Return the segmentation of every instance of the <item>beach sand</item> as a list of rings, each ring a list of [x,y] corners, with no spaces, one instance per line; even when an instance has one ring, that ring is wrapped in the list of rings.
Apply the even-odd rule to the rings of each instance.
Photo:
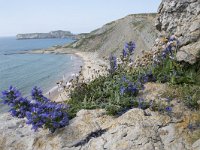
[[[95,72],[96,71],[98,71],[101,75],[105,75],[106,73],[105,69],[101,67],[103,66],[107,66],[108,62],[107,62],[99,57],[97,52],[82,52],[78,51],[80,52],[73,53],[78,56],[82,59],[83,59],[82,71],[84,79],[84,82],[89,82],[98,76],[97,75]],[[46,94],[47,97],[51,99],[51,100],[59,103],[65,101],[69,98],[69,94],[61,88],[60,88],[57,86],[56,86],[53,88],[48,92]],[[74,78],[72,77],[73,76],[69,77],[68,82],[71,79],[69,78]],[[67,81],[63,81],[66,83]],[[49,94],[50,91],[50,95]]]

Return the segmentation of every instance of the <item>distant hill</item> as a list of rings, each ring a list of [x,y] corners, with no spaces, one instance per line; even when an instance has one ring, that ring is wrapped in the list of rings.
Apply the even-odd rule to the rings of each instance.
[[[39,39],[54,38],[76,38],[76,35],[72,34],[70,31],[66,31],[59,30],[55,31],[52,31],[48,33],[33,33],[21,34],[17,34],[16,37],[18,40],[23,39]]]
[[[108,56],[111,52],[115,52],[118,56],[120,54],[122,49],[123,49],[124,43],[132,40],[136,42],[137,47],[135,51],[136,55],[141,53],[143,49],[144,50],[150,50],[154,42],[157,37],[157,31],[154,24],[155,24],[155,20],[156,14],[152,13],[153,14],[138,14],[130,15],[118,20],[109,23],[100,28],[95,30],[90,33],[80,34],[79,40],[78,40],[73,43],[64,46],[64,48],[71,48],[76,49],[82,51],[95,51],[99,52],[100,55],[104,56]]]

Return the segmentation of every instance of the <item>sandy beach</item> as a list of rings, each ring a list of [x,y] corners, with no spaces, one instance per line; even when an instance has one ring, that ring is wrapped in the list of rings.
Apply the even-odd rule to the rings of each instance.
[[[88,82],[92,80],[97,77],[96,71],[97,72],[99,72],[99,74],[103,75],[106,73],[102,66],[107,66],[108,63],[104,60],[100,58],[96,52],[79,52],[81,51],[74,53],[74,55],[76,55],[82,59],[83,61],[82,69],[82,73],[84,78],[84,82]],[[53,101],[57,102],[61,102],[66,101],[69,97],[69,93],[66,92],[63,88],[58,86],[53,87],[51,90],[46,93],[46,96],[52,100]],[[72,74],[70,78],[69,76],[68,79],[64,81],[60,80],[65,84],[62,85],[66,85],[69,80],[73,78],[73,77],[78,74]],[[80,69],[81,71],[81,66]]]
[[[71,54],[75,55],[79,57],[83,60],[83,63],[80,67],[80,72],[82,66],[82,71],[83,77],[84,82],[89,82],[97,77],[99,75],[104,75],[108,72],[104,70],[106,68],[101,66],[108,66],[108,61],[107,61],[101,57],[99,55],[97,52],[83,52],[79,50],[76,50],[72,48],[65,48],[63,47],[59,48],[51,47],[47,49],[43,49],[28,51],[22,51],[19,53],[25,54],[23,53],[36,54]],[[65,83],[61,86],[59,86],[59,85],[55,83],[55,86],[44,95],[56,102],[61,102],[66,101],[69,97],[69,93],[66,92],[62,87],[64,85],[65,87],[67,83],[70,79],[75,78],[76,75],[79,75],[76,73],[72,73],[64,82],[61,78],[59,82]],[[97,74],[96,72],[98,72],[98,75]]]

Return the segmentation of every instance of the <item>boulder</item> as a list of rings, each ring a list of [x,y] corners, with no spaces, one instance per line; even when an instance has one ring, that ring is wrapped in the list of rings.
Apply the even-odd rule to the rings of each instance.
[[[163,0],[158,10],[158,16],[156,22],[156,28],[160,31],[170,35],[173,34],[177,36],[180,43],[180,51],[177,52],[177,59],[180,61],[184,61],[189,63],[192,64],[196,63],[199,60],[200,56],[200,25],[200,1],[198,0]]]

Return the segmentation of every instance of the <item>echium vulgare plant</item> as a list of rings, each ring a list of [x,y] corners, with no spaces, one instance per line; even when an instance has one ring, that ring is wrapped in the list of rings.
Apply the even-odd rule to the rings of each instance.
[[[34,87],[31,93],[32,99],[30,102],[27,98],[23,98],[20,92],[15,88],[11,86],[8,90],[2,92],[2,99],[4,104],[8,104],[11,108],[10,111],[13,117],[23,118],[26,117],[27,119],[27,124],[31,124],[33,130],[37,132],[38,128],[45,128],[49,129],[52,133],[58,128],[61,128],[67,125],[69,121],[67,111],[67,106],[63,104],[58,104],[54,102],[52,102],[42,94],[42,90],[36,87]]]
[[[109,58],[110,62],[110,72],[112,75],[115,71],[115,69],[116,71],[118,66],[117,65],[117,60],[116,55],[115,57],[112,53]]]
[[[22,97],[21,93],[15,88],[11,86],[10,85],[9,89],[2,92],[2,97],[1,97],[3,101],[4,104],[6,104],[11,107],[10,112],[13,117],[24,118],[26,116],[26,112],[29,111],[30,111],[31,105],[32,105],[29,100],[26,100],[28,99]]]
[[[51,101],[50,100],[44,96],[43,95],[42,90],[39,88],[35,86],[32,90],[31,92],[31,96],[33,100],[44,103],[47,102]]]
[[[127,43],[126,42],[124,48],[122,52],[122,56],[121,59],[123,62],[126,61],[131,61],[131,60],[130,56],[134,54],[134,49],[135,51],[136,46],[135,42],[131,41]]]

